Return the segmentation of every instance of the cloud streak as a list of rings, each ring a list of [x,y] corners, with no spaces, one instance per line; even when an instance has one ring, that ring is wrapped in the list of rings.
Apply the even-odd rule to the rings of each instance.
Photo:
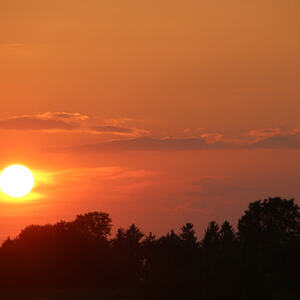
[[[151,136],[151,132],[149,130],[128,126],[128,122],[134,124],[134,120],[129,118],[110,119],[100,121],[96,119],[91,120],[87,115],[76,112],[47,112],[41,114],[16,116],[6,119],[0,120],[0,130],[31,131],[54,132],[68,132],[95,135],[106,135],[108,139],[114,136],[114,140],[100,142],[76,146],[71,149],[73,151],[108,151],[112,152],[133,151],[185,151],[208,150],[247,149],[300,149],[300,129],[296,128],[289,130],[283,130],[279,128],[273,128],[253,129],[241,136],[234,138],[229,138],[225,135],[217,132],[201,132],[197,134],[191,135],[190,129],[183,131],[190,136],[185,137],[170,137],[160,138]]]
[[[34,131],[41,131],[39,130],[49,131],[68,130],[66,131],[74,130],[78,128],[78,125],[74,123],[68,123],[60,120],[50,119],[43,119],[31,116],[24,116],[22,117],[18,117],[0,121],[0,129],[5,130],[18,130],[25,131],[29,130]]]
[[[91,122],[87,122],[90,120],[89,116],[75,112],[47,112],[42,114],[28,115],[14,116],[8,119],[0,120],[0,130],[32,131],[61,132],[61,131],[68,132],[74,132],[90,134],[94,134],[111,135],[122,136],[130,138],[134,138],[151,134],[148,130],[125,126],[125,123],[129,121],[134,121],[131,119],[111,119],[102,121],[103,125],[92,125]]]
[[[45,112],[47,113],[33,115],[29,115],[15,116],[4,120],[0,120],[0,129],[5,130],[31,131],[72,131],[80,129],[81,122],[88,119],[88,116],[78,113],[56,112]]]
[[[85,151],[114,151],[118,152],[125,151],[179,151],[190,150],[213,149],[221,148],[223,149],[232,147],[231,145],[225,142],[217,142],[213,144],[208,144],[202,137],[196,138],[188,138],[182,139],[170,138],[158,139],[150,137],[141,137],[133,139],[125,140],[115,140],[115,141],[99,143],[80,146],[73,148],[74,150]]]
[[[300,133],[296,130],[285,132],[275,129],[273,130],[263,130],[251,131],[244,137],[233,139],[226,139],[222,134],[203,134],[199,137],[183,138],[154,138],[150,136],[136,138],[124,140],[118,140],[78,146],[71,150],[84,151],[108,151],[112,152],[133,151],[182,151],[205,150],[258,149],[300,149]]]
[[[86,115],[80,113],[74,112],[76,113],[66,112],[47,112],[45,113],[36,115],[36,118],[47,120],[53,120],[72,121],[84,121],[90,118]]]
[[[139,129],[134,127],[130,128],[131,127],[126,127],[109,125],[107,126],[94,126],[90,128],[90,132],[96,134],[110,134],[123,136],[132,137],[136,137],[148,135],[150,134],[150,131],[143,129]]]

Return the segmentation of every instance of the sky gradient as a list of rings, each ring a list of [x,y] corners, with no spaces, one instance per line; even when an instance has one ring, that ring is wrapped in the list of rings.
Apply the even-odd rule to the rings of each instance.
[[[13,163],[21,163],[32,169],[36,177],[36,187],[29,196],[16,201],[0,195],[0,240],[9,235],[15,236],[24,225],[72,219],[76,214],[97,210],[109,212],[116,226],[127,226],[134,221],[144,230],[161,234],[188,221],[194,222],[199,236],[209,221],[229,219],[235,224],[249,202],[271,196],[300,198],[300,120],[300,39],[300,4],[299,0],[207,1],[146,1],[48,0],[40,1],[0,0],[0,101],[1,169]]]

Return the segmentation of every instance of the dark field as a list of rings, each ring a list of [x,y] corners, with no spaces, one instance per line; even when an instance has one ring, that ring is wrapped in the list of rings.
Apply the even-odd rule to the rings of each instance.
[[[0,289],[0,300],[136,300],[149,299],[158,300],[179,299],[186,300],[203,299],[197,294],[190,298],[179,297],[179,298],[174,295],[169,297],[165,295],[161,297],[157,295],[153,298],[146,295],[142,293],[140,295],[124,290],[117,290],[89,289]],[[275,295],[269,296],[264,296],[262,295],[257,298],[252,300],[300,300],[300,294],[291,293],[282,291]],[[243,298],[240,300],[247,299],[248,298]],[[225,299],[229,299],[225,297]]]
[[[91,289],[0,289],[0,300],[95,300],[125,300],[138,299],[138,297],[134,296],[133,293],[123,290],[113,291],[115,290]]]

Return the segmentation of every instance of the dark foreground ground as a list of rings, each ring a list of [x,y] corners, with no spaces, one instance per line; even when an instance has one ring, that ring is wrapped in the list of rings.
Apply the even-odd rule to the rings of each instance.
[[[140,298],[130,292],[123,290],[114,291],[112,290],[90,289],[74,289],[76,290],[68,289],[57,290],[55,289],[0,289],[0,300],[135,300]]]
[[[0,289],[0,300],[142,300],[146,299],[161,300],[177,299],[184,300],[200,300],[204,299],[221,300],[231,300],[227,297],[217,298],[214,297],[210,298],[201,298],[198,293],[186,297],[181,295],[170,295],[173,293],[163,293],[151,296],[141,293],[131,292],[127,290],[114,290],[92,289]],[[300,300],[300,294],[287,292],[282,292],[271,295],[258,295],[254,298],[250,298],[246,296],[241,298],[241,300],[249,300],[247,299],[256,300]]]

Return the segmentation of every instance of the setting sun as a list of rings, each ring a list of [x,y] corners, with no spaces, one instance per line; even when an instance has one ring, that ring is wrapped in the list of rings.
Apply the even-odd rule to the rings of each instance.
[[[2,191],[6,194],[11,197],[17,198],[22,197],[28,194],[32,189],[34,185],[34,177],[31,171],[27,167],[20,165],[15,164],[8,167],[3,170],[0,176],[0,187]]]

